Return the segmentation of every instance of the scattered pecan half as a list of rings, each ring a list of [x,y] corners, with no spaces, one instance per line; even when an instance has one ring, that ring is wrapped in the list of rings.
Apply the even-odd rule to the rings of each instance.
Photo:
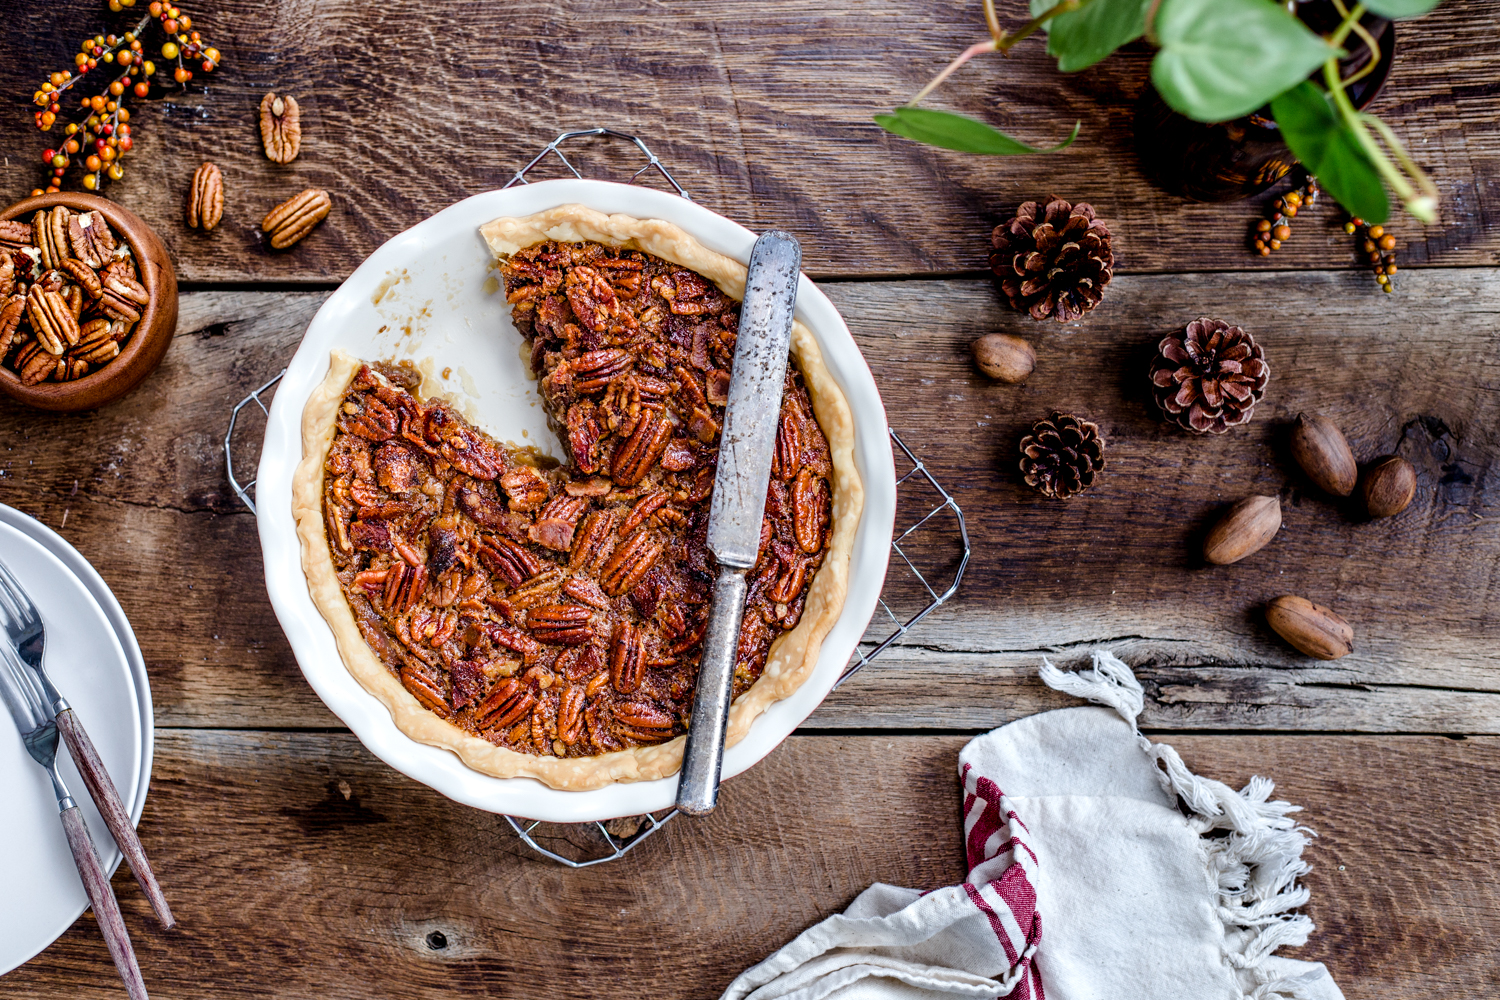
[[[272,209],[263,219],[262,230],[273,249],[285,249],[301,240],[328,215],[331,209],[331,202],[327,192],[319,189],[307,189]]]
[[[293,161],[300,151],[300,110],[296,99],[289,96],[283,97],[271,92],[262,97],[259,112],[259,125],[265,154],[271,160],[279,164],[287,164]]]
[[[193,176],[186,206],[186,222],[189,227],[210,231],[218,225],[222,217],[224,196],[222,176],[218,167],[211,162],[205,162],[198,167]]]

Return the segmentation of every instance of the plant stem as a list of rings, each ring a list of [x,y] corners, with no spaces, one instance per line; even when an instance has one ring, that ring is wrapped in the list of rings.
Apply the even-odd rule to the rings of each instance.
[[[1366,117],[1357,112],[1341,85],[1336,59],[1330,59],[1325,65],[1325,80],[1336,109],[1375,168],[1403,202],[1408,212],[1423,222],[1432,222],[1436,220],[1435,201],[1430,195],[1422,197],[1380,147],[1366,125]]]
[[[1000,25],[993,4],[993,0],[984,0],[984,11],[991,38],[968,48],[922,89],[908,102],[907,106],[916,106],[954,72],[973,57],[984,53],[997,51],[1006,54],[1016,44],[1033,34],[1053,17],[1078,10],[1087,5],[1092,0],[1061,0],[1052,8],[1033,19],[1013,33],[1006,32]]]
[[[1440,193],[1431,179],[1412,158],[1394,131],[1382,120],[1373,114],[1361,113],[1359,117],[1361,121],[1376,129],[1403,169],[1418,185],[1424,198],[1430,199],[1434,212]]]
[[[1393,132],[1375,116],[1361,113],[1355,109],[1345,89],[1349,82],[1340,78],[1337,56],[1324,63],[1324,75],[1329,95],[1337,111],[1376,170],[1402,201],[1406,210],[1420,221],[1428,223],[1435,221],[1438,192],[1434,184],[1410,157]],[[1352,10],[1346,9],[1341,0],[1331,0],[1345,20],[1329,39],[1331,45],[1340,46],[1351,31],[1359,30],[1374,57],[1378,59],[1378,52],[1358,22],[1367,8],[1357,3]],[[1394,165],[1369,130],[1369,125],[1374,125],[1401,162],[1401,169]],[[1406,170],[1422,189],[1420,193],[1408,180],[1402,169]]]
[[[1000,44],[993,38],[983,42],[977,43],[966,50],[946,67],[908,102],[908,106],[916,106],[954,72],[973,57],[982,53],[997,51]]]
[[[1381,52],[1375,39],[1361,23],[1364,9],[1361,5],[1357,15],[1351,17],[1351,12],[1345,8],[1341,0],[1331,0],[1339,14],[1345,20],[1341,27],[1341,31],[1346,24],[1349,30],[1360,37],[1371,57],[1365,66],[1342,81],[1342,86],[1347,88],[1376,69],[1381,59]],[[1347,36],[1346,31],[1339,39],[1341,43]]]
[[[1000,24],[993,0],[984,0],[983,7],[987,25],[992,37],[997,45],[1003,41],[1005,34]]]

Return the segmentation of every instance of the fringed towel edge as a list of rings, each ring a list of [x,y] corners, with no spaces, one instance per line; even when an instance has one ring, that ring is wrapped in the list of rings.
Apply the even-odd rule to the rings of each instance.
[[[1244,1000],[1305,997],[1306,976],[1270,977],[1262,967],[1266,959],[1280,947],[1304,945],[1315,926],[1308,915],[1290,912],[1308,903],[1310,893],[1296,881],[1311,870],[1301,854],[1314,832],[1289,818],[1302,807],[1270,798],[1274,783],[1256,775],[1238,793],[1224,783],[1192,774],[1171,745],[1153,742],[1136,732],[1143,751],[1152,759],[1164,788],[1185,803],[1190,825],[1199,833],[1217,896],[1217,911],[1225,933],[1224,958],[1232,968],[1249,971],[1257,984],[1243,995]],[[1038,674],[1043,682],[1057,690],[1113,709],[1134,728],[1144,705],[1144,691],[1130,667],[1108,650],[1094,650],[1090,669],[1064,672],[1044,658]]]

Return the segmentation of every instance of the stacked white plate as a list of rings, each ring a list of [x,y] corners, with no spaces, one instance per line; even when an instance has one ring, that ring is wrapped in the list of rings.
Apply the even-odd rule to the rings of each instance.
[[[151,695],[141,652],[121,607],[98,573],[67,541],[40,522],[15,509],[0,504],[0,555],[35,602],[47,628],[45,662],[50,675],[84,724],[135,823],[139,821],[147,794],[153,754],[154,732]],[[61,936],[89,905],[60,822],[56,799],[46,772],[28,756],[16,727],[0,707],[0,858],[0,976],[24,963]],[[60,746],[59,759],[64,780],[81,806],[105,870],[113,873],[122,857],[65,749]]]

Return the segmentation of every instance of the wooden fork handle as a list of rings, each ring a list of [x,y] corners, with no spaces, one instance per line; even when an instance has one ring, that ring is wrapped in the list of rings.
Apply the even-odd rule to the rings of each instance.
[[[61,811],[61,818],[74,859],[108,949],[132,1000],[148,1000],[148,996],[123,918],[79,808],[74,805]]]
[[[146,857],[136,831],[113,783],[86,732],[72,709],[68,708],[57,714],[56,722],[77,767],[96,805],[160,922],[169,929],[175,926],[175,921],[158,881]]]

